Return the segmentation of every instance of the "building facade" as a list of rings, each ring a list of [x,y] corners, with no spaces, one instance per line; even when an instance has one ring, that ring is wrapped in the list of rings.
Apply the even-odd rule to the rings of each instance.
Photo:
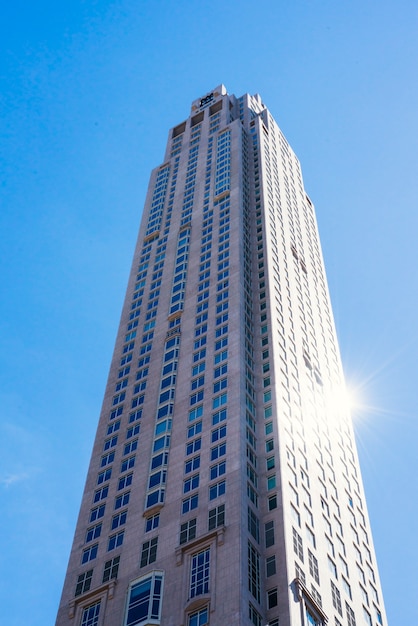
[[[350,416],[344,398],[344,383],[313,205],[304,189],[300,163],[259,95],[235,98],[222,85],[192,103],[190,118],[170,130],[164,162],[152,172],[102,409],[60,605],[56,626],[129,626],[154,624],[164,626],[374,626],[387,625]]]

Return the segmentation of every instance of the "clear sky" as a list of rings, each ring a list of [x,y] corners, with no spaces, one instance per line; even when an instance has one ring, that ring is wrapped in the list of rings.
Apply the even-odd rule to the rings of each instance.
[[[54,623],[125,290],[149,174],[163,159],[168,129],[188,117],[191,101],[222,82],[235,95],[259,92],[301,160],[306,188],[316,207],[346,378],[360,388],[363,407],[355,412],[359,452],[390,626],[414,624],[417,616],[418,423],[417,418],[418,379],[418,241],[418,3],[414,0],[230,0],[192,2],[188,0],[75,0],[64,2],[16,0],[3,4],[0,26],[2,53],[0,59],[0,228],[1,236],[0,493],[2,531],[0,535],[0,621],[8,626],[47,626]]]

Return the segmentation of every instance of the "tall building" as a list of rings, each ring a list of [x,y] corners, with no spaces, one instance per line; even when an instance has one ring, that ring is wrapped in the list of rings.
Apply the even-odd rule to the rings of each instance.
[[[344,383],[313,205],[304,189],[299,162],[259,95],[235,98],[222,85],[192,103],[190,117],[170,130],[163,164],[152,171],[143,216],[57,620],[57,626],[267,626],[374,626],[387,625],[351,421],[344,397]]]

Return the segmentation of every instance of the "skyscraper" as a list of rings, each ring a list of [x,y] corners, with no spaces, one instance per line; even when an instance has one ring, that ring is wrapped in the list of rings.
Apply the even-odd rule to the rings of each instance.
[[[344,383],[313,205],[304,189],[299,162],[259,95],[235,98],[222,85],[192,103],[190,118],[170,130],[163,164],[152,171],[139,235],[57,620],[57,626],[129,626],[154,624],[164,626],[325,626],[386,625],[386,619],[350,417],[344,397]]]

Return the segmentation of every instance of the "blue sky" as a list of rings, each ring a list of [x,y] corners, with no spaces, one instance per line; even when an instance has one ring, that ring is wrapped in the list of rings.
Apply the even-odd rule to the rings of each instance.
[[[362,407],[354,413],[359,452],[390,624],[410,624],[415,618],[418,494],[416,463],[418,447],[417,403],[418,279],[417,263],[418,199],[418,4],[411,0],[297,0],[209,2],[132,0],[55,3],[45,0],[33,4],[18,0],[3,6],[1,19],[0,102],[1,277],[0,492],[2,511],[0,594],[3,620],[10,626],[44,626],[54,623],[129,270],[149,174],[163,159],[168,129],[188,116],[191,101],[223,82],[231,93],[259,92],[301,160],[306,188],[316,207],[346,378],[361,391]]]

